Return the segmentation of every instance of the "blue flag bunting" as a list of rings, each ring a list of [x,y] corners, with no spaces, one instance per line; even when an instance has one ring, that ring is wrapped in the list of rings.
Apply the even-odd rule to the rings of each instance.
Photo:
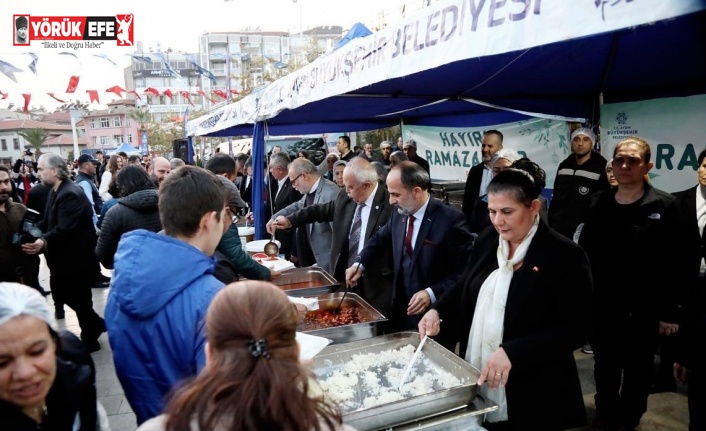
[[[216,77],[208,70],[202,67],[197,63],[193,57],[194,56],[186,55],[185,57],[190,64],[194,66],[198,73],[202,75],[207,77],[210,81],[216,82]]]
[[[1,72],[12,80],[17,84],[17,80],[14,74],[14,73],[18,72],[22,72],[22,69],[17,68],[11,64],[4,61],[0,60],[0,72]]]
[[[171,67],[168,60],[164,54],[162,53],[158,53],[154,54],[163,62],[165,68],[169,73],[172,76],[178,79],[182,79],[182,76]]]
[[[29,55],[33,58],[32,62],[28,65],[28,67],[36,76],[36,66],[38,61],[38,57],[36,53],[30,52],[27,54]]]

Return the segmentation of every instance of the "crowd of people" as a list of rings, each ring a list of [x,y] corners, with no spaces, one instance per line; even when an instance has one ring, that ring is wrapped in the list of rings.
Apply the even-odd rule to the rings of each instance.
[[[595,355],[597,427],[607,430],[629,430],[638,427],[654,382],[654,353],[662,340],[662,354],[675,358],[672,378],[689,384],[690,430],[703,429],[704,355],[695,346],[706,328],[703,315],[704,241],[701,236],[706,218],[706,150],[699,155],[698,185],[673,196],[650,185],[651,149],[647,141],[633,136],[619,143],[608,161],[594,150],[596,138],[590,128],[578,128],[571,135],[572,153],[560,164],[550,205],[542,195],[547,179],[543,168],[503,144],[503,133],[491,129],[483,135],[482,163],[469,170],[462,210],[433,197],[429,163],[416,155],[416,141],[381,142],[377,151],[367,142],[359,153],[351,149],[348,136],[339,137],[338,152],[316,167],[304,151],[292,159],[277,146],[268,157],[265,193],[266,229],[281,242],[280,253],[300,267],[318,265],[389,318],[382,332],[416,330],[435,339],[480,370],[479,392],[499,406],[482,423],[489,430],[519,430],[537,424],[536,398],[555,400],[554,412],[542,416],[541,429],[560,430],[584,426],[587,416],[573,352],[582,347]],[[297,313],[281,290],[268,282],[280,274],[252,260],[243,250],[236,223],[239,216],[252,217],[252,158],[217,153],[201,168],[159,158],[131,160],[116,153],[105,162],[86,155],[78,158],[74,178],[64,159],[51,153],[40,156],[35,167],[23,160],[14,170],[0,168],[0,215],[3,265],[2,276],[0,288],[0,378],[4,359],[13,371],[0,381],[0,409],[27,429],[80,416],[83,429],[100,429],[101,409],[90,390],[63,411],[59,375],[65,363],[93,369],[90,358],[56,348],[66,343],[82,353],[100,350],[99,335],[108,331],[116,373],[142,430],[220,429],[346,430],[337,407],[309,390],[313,373],[299,362],[296,341]],[[56,330],[55,320],[64,316],[47,308],[36,275],[40,252],[46,257],[53,300],[77,311],[81,338],[65,341]],[[104,318],[94,311],[90,294],[101,265],[114,270]],[[32,200],[32,175],[47,188],[36,222],[28,228],[27,207]],[[676,288],[651,272],[662,265],[675,268]],[[25,356],[52,366],[21,367]],[[90,386],[92,375],[75,383]],[[10,234],[20,234],[15,246]]]

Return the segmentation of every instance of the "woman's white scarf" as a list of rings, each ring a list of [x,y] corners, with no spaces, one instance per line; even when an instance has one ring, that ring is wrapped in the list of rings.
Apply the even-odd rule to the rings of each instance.
[[[481,287],[476,305],[473,319],[469,336],[465,360],[478,369],[482,369],[492,355],[499,347],[503,337],[503,328],[507,296],[514,272],[514,266],[522,262],[537,230],[539,217],[536,217],[534,224],[515,252],[512,259],[508,259],[509,251],[509,243],[499,237],[499,245],[497,250],[498,268],[489,275]],[[480,394],[498,404],[498,410],[487,414],[486,419],[489,422],[507,421],[507,404],[504,386],[489,390],[486,384],[478,388]]]

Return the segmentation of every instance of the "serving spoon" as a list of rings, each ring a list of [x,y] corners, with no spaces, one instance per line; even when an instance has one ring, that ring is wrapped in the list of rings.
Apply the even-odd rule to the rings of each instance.
[[[401,392],[403,385],[409,374],[413,365],[416,361],[428,337],[426,334],[422,339],[416,351],[415,351],[411,360],[402,376],[400,383],[398,387],[398,392]]]

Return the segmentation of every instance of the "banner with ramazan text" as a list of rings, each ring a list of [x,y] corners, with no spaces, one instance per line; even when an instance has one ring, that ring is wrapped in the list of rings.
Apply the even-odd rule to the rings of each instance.
[[[491,126],[455,128],[420,126],[402,126],[403,141],[414,139],[417,143],[417,154],[429,162],[431,178],[435,180],[465,180],[471,167],[483,162],[481,152],[483,133],[492,129],[499,130],[504,135],[503,148],[516,150],[536,163],[546,171],[547,181],[546,189],[552,189],[558,164],[566,158],[571,152],[567,122],[545,119],[529,119],[521,121]]]
[[[629,136],[637,136],[646,140],[650,145],[654,166],[650,172],[650,181],[655,187],[671,193],[693,187],[698,183],[697,170],[698,166],[697,159],[700,152],[706,148],[704,137],[704,121],[706,117],[706,94],[687,97],[657,99],[626,103],[606,104],[601,107],[601,133],[602,153],[607,159],[611,158],[616,144]]]

